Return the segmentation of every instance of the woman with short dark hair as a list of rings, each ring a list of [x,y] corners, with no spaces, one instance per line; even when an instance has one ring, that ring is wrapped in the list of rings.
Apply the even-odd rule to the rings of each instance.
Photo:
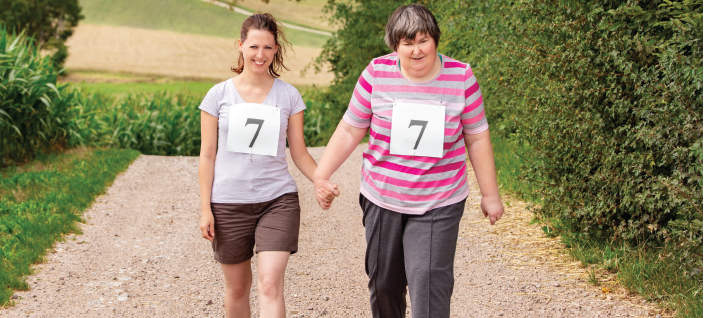
[[[395,53],[375,58],[363,72],[357,83],[347,111],[328,144],[314,176],[317,199],[323,208],[329,207],[329,193],[339,193],[328,179],[369,131],[369,146],[364,154],[359,202],[362,208],[367,243],[366,270],[369,277],[370,302],[373,316],[387,318],[405,317],[405,294],[407,285],[410,294],[413,317],[440,318],[450,316],[450,301],[454,284],[453,265],[459,226],[469,191],[467,182],[466,147],[482,194],[481,209],[493,225],[502,215],[503,209],[497,185],[492,147],[480,89],[469,65],[436,53],[441,33],[433,14],[422,4],[398,7],[387,22],[385,41]]]

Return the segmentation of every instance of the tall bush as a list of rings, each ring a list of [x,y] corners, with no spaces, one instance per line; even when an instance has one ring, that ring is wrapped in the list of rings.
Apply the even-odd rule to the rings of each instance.
[[[70,112],[75,94],[56,82],[57,72],[52,65],[51,57],[41,57],[32,39],[21,34],[17,36],[11,35],[4,29],[0,29],[0,166],[17,161],[21,162],[30,159],[38,152],[56,146],[64,146],[71,133],[71,125]]]
[[[515,126],[515,135],[531,146],[532,154],[523,176],[536,186],[543,199],[538,212],[549,218],[558,218],[571,230],[587,236],[652,244],[677,244],[683,267],[691,274],[701,275],[702,243],[702,0],[670,1],[549,1],[521,0],[487,2],[495,16],[481,16],[486,10],[475,10],[480,4],[461,1],[437,4],[455,10],[442,20],[444,30],[454,30],[459,35],[463,24],[486,36],[468,43],[459,37],[446,42],[446,46],[475,58],[489,69],[494,83],[488,80],[481,86],[508,96],[501,105]],[[489,99],[487,109],[491,109],[493,100]],[[487,44],[491,51],[479,46]]]
[[[353,1],[330,1],[326,8],[326,12],[331,14],[330,25],[336,25],[338,29],[324,46],[322,52],[313,65],[318,69],[329,67],[334,74],[334,78],[331,84],[325,91],[311,96],[315,102],[316,109],[325,120],[316,126],[320,132],[321,136],[310,136],[315,140],[320,140],[323,146],[332,134],[347,109],[354,88],[358,79],[362,72],[373,58],[387,54],[391,52],[384,42],[385,26],[388,18],[398,6],[418,1],[401,1],[397,0],[389,1],[357,0]]]

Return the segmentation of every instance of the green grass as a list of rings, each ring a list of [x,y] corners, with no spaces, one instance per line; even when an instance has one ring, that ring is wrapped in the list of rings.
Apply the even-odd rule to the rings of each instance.
[[[162,0],[158,1],[130,0],[113,1],[109,0],[80,0],[85,23],[132,27],[220,37],[235,39],[239,38],[240,27],[246,16],[215,5],[210,4],[197,0]],[[318,48],[323,46],[329,37],[317,34],[290,29],[287,33],[288,40],[295,45]]]
[[[525,156],[527,148],[525,145],[522,145],[511,139],[503,138],[493,135],[491,139],[493,148],[497,173],[497,179],[502,191],[507,191],[519,198],[524,200],[532,198],[533,189],[529,183],[525,182],[521,176],[521,167],[524,163],[524,159],[520,156]]]
[[[702,305],[702,279],[701,272],[695,273],[684,272],[677,260],[676,254],[681,252],[674,246],[668,246],[657,248],[642,244],[635,246],[630,246],[621,242],[612,242],[581,238],[563,232],[562,241],[567,245],[569,254],[587,266],[594,265],[599,269],[590,282],[594,284],[599,284],[599,278],[609,275],[615,275],[616,281],[625,288],[640,295],[650,301],[656,302],[668,309],[676,311],[676,317],[699,318],[703,316]]]
[[[111,184],[118,173],[125,170],[129,164],[139,155],[138,151],[109,149],[107,150],[88,150],[43,156],[21,167],[14,166],[0,169],[0,305],[4,306],[11,305],[10,298],[14,290],[27,290],[26,277],[32,273],[31,265],[43,261],[47,250],[65,234],[80,231],[75,222],[80,222],[82,211],[88,207],[97,195],[104,193],[107,186]]]
[[[165,78],[151,78],[126,74],[98,73],[81,73],[82,81],[73,84],[84,90],[102,93],[112,95],[151,93],[161,92],[165,91],[171,93],[186,93],[204,96],[216,84],[216,81],[200,80],[184,80]]]

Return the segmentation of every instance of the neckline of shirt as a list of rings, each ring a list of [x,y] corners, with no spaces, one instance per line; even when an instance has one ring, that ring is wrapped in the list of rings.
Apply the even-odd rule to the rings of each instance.
[[[235,94],[235,103],[232,104],[239,104],[237,103],[237,99],[241,100],[243,104],[244,103],[247,103],[241,95],[234,84],[234,83],[231,78],[228,81],[234,90]],[[264,100],[260,103],[257,104],[260,104],[265,105],[266,102],[270,99],[279,80],[280,79],[276,78],[270,90]]]
[[[442,55],[440,53],[436,53],[440,59],[441,64],[441,68],[437,75],[435,77],[428,81],[424,82],[417,82],[411,81],[404,76],[401,70],[400,59],[400,58],[397,53],[397,56],[396,54],[398,70],[403,80],[414,85],[422,85],[434,82],[436,80],[437,80],[444,71],[444,64]]]

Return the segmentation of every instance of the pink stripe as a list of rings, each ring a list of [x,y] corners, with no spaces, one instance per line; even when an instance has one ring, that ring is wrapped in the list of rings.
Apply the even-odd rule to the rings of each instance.
[[[368,109],[371,109],[371,103],[364,97],[361,94],[356,88],[353,93],[358,102],[363,106]]]
[[[399,172],[417,175],[421,175],[434,174],[457,170],[461,168],[465,163],[465,161],[456,162],[440,166],[436,166],[431,168],[427,170],[409,167],[393,163],[386,161],[379,161],[372,155],[365,153],[362,155],[366,159],[374,166],[383,168]]]
[[[466,66],[466,64],[459,62],[447,61],[449,62],[445,62],[444,65],[445,68],[465,68]]]
[[[442,74],[436,79],[439,81],[465,81],[465,75],[463,74]]]
[[[452,151],[448,151],[442,158],[422,157],[416,156],[391,155],[388,149],[386,149],[379,145],[369,145],[368,149],[376,152],[383,156],[393,156],[402,159],[411,161],[431,163],[435,163],[441,160],[446,159],[450,159],[459,156],[465,156],[465,148],[463,147],[457,149]]]
[[[366,70],[373,78],[375,71],[373,65],[371,63],[367,66]]]
[[[374,62],[374,64],[394,65],[396,64],[396,62],[395,60],[387,59],[376,59],[372,62]]]
[[[430,210],[437,208],[451,205],[465,200],[468,196],[469,192],[469,188],[465,186],[463,193],[454,193],[452,197],[437,203],[431,206],[419,207],[403,207],[381,201],[366,188],[364,187],[360,187],[360,193],[366,197],[370,201],[377,205],[386,209],[405,214],[417,215],[421,215]]]
[[[462,131],[466,134],[477,134],[485,131],[488,130],[489,126],[488,123],[484,123],[484,124],[476,128],[473,129],[469,129]]]
[[[418,202],[421,201],[437,201],[449,198],[453,194],[456,189],[429,195],[419,195],[401,194],[391,190],[387,190],[379,188],[375,186],[374,182],[370,182],[366,179],[371,179],[371,176],[367,175],[364,175],[365,182],[377,192],[381,195],[404,201]],[[464,174],[462,174],[462,179],[466,180]],[[363,175],[366,169],[363,169]]]
[[[463,91],[462,89],[458,89],[439,87],[416,86],[404,85],[375,85],[375,89],[381,92],[392,92],[415,93],[425,93],[432,94],[447,95],[462,96]]]
[[[463,177],[463,173],[459,173],[452,177],[446,179],[433,181],[422,182],[418,182],[408,181],[391,177],[368,171],[370,175],[375,181],[393,185],[403,187],[414,189],[420,189],[435,188],[454,184],[457,181]]]
[[[482,112],[479,114],[473,117],[462,120],[462,124],[465,125],[469,125],[474,124],[478,122],[485,117],[485,113],[482,109]]]
[[[374,76],[376,78],[402,78],[401,73],[399,72],[379,71],[375,71]]]
[[[419,103],[431,105],[441,105],[446,107],[446,108],[459,110],[465,107],[465,103],[456,103],[444,101],[428,100],[408,99],[376,98],[372,98],[372,104],[375,105],[386,104],[390,104],[394,102],[402,103],[406,103],[417,104]]]
[[[371,118],[371,114],[368,114],[363,112],[357,108],[354,104],[350,103],[349,108],[353,113],[361,119],[369,119],[370,116]]]
[[[483,103],[483,96],[480,96],[480,97],[469,105],[466,106],[463,111],[462,114],[468,113],[475,110],[477,108]]]
[[[367,129],[369,128],[369,124],[368,122],[364,123],[365,122],[361,123],[352,119],[349,114],[345,113],[344,117],[343,115],[343,120],[348,124],[354,127],[359,128]]]
[[[365,76],[360,76],[358,83],[359,81],[359,83],[366,92],[370,94],[372,93],[372,87],[364,77]]]
[[[378,133],[372,129],[370,129],[370,137],[374,138],[374,139],[383,141],[387,143],[390,143],[390,137],[382,134]],[[370,139],[370,143],[371,145],[371,141]]]
[[[478,82],[476,82],[466,90],[465,91],[465,99],[477,92],[479,89],[479,87]]]
[[[465,81],[469,79],[474,76],[473,72],[471,68],[471,67],[467,69],[465,73],[464,80]]]
[[[372,124],[373,124],[379,127],[389,129],[389,131],[392,127],[392,123],[388,121],[383,120],[377,117],[373,117],[372,120]],[[452,136],[456,134],[460,131],[461,128],[458,124],[458,127],[454,128],[445,128],[444,131],[444,135],[447,136]]]
[[[373,129],[370,129],[370,137],[371,137],[375,139],[383,141],[387,143],[390,143],[390,136],[385,135],[378,132]],[[462,138],[462,134],[458,134],[458,139],[452,142],[444,142],[443,145],[443,149],[446,150],[450,149],[456,144],[458,140]]]

